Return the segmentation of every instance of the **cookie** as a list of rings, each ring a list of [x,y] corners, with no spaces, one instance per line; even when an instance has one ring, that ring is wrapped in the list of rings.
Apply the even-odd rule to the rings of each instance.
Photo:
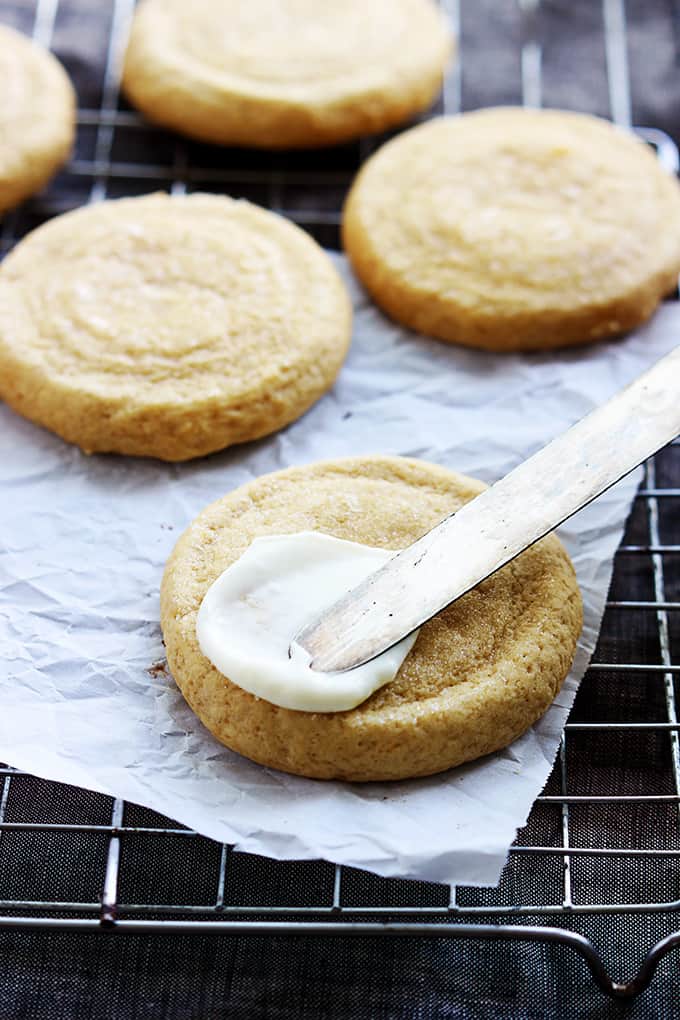
[[[3,89],[3,99],[0,109],[0,214],[18,204],[25,198],[41,189],[68,158],[74,139],[76,100],[69,78],[58,61],[47,51],[20,33],[0,24],[0,79]]]
[[[392,127],[430,106],[441,88],[441,78],[453,45],[445,19],[432,0],[254,0],[143,0],[136,11],[124,66],[123,87],[128,99],[151,120],[196,139],[222,144],[274,148],[323,146]]]
[[[662,298],[674,288],[680,268],[680,185],[660,165],[646,143],[598,118],[568,112],[499,108],[429,121],[386,144],[364,165],[349,194],[344,211],[344,243],[355,270],[377,303],[395,320],[428,335],[467,346],[502,351],[554,348],[586,343],[621,334],[649,318]]]
[[[352,710],[327,713],[297,711],[278,707],[237,687],[215,669],[199,649],[195,622],[203,597],[214,580],[243,553],[255,537],[311,530],[385,549],[403,548],[483,489],[483,484],[429,463],[404,458],[368,457],[317,463],[262,476],[207,507],[182,535],[168,562],[161,586],[161,620],[170,670],[191,708],[221,743],[263,765],[314,778],[360,781],[395,779],[433,774],[509,745],[545,712],[557,693],[571,665],[582,618],[580,595],[570,560],[556,536],[547,537],[425,624],[394,680]]]
[[[274,432],[300,416],[331,386],[349,347],[352,309],[345,288],[327,256],[307,234],[283,218],[249,203],[212,195],[156,196],[103,202],[61,216],[36,229],[13,250],[0,268],[0,397],[21,414],[89,452],[116,452],[175,461],[195,457]]]

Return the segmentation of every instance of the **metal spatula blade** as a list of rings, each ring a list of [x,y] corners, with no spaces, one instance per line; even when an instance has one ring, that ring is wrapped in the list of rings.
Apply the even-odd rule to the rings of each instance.
[[[591,413],[388,562],[302,630],[295,639],[312,657],[312,667],[320,671],[345,671],[374,658],[457,599],[590,502],[680,433],[680,346],[617,395]]]

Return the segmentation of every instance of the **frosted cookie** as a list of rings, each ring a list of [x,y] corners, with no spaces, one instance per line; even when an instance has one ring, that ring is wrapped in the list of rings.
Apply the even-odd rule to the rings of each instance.
[[[349,194],[344,213],[344,243],[355,270],[377,303],[398,322],[443,340],[491,350],[543,349],[586,343],[626,332],[651,316],[660,301],[675,285],[680,268],[680,185],[662,169],[648,145],[597,117],[565,112],[499,108],[429,121],[386,144],[364,165]]]
[[[0,24],[0,78],[3,94],[0,110],[0,214],[42,188],[67,158],[73,143],[75,127],[75,94],[65,71],[50,53],[13,29]]]
[[[363,781],[393,779],[433,774],[508,745],[548,708],[570,668],[581,623],[581,601],[572,566],[558,538],[549,536],[424,625],[394,679],[357,706],[347,711],[320,712],[286,709],[247,692],[218,671],[201,651],[196,631],[197,615],[209,587],[258,537],[313,531],[382,549],[401,549],[482,490],[481,483],[425,462],[398,458],[372,457],[318,463],[262,476],[207,507],[180,538],[168,562],[161,587],[161,620],[170,670],[191,708],[222,743],[259,763],[309,777]]]
[[[273,432],[300,416],[332,385],[349,346],[352,313],[346,291],[328,257],[307,234],[283,218],[248,203],[211,195],[155,196],[104,202],[56,218],[34,231],[13,250],[0,268],[0,397],[21,414],[89,452],[113,452],[178,460],[199,456]]]
[[[449,28],[433,0],[258,0],[143,0],[135,14],[123,74],[123,88],[130,101],[152,120],[197,139],[215,143],[273,148],[317,146],[337,143],[388,128],[427,108],[435,100],[452,46]]]
[[[209,587],[201,603],[195,623],[199,649],[222,674],[239,687],[277,706],[307,712],[335,712],[355,708],[378,688],[392,681],[417,637],[417,630],[373,659],[350,670],[331,674],[313,670],[310,654],[297,640],[303,628],[318,615],[320,607],[331,605],[393,558],[392,551],[340,539],[317,531],[305,531],[289,534],[259,536]]]

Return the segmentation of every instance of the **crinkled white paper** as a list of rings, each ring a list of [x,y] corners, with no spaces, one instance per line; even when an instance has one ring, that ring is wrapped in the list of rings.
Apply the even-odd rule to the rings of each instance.
[[[574,668],[556,702],[539,724],[506,751],[443,775],[401,783],[354,785],[307,780],[264,769],[226,750],[211,737],[186,706],[170,678],[155,665],[163,658],[157,597],[164,563],[181,531],[208,502],[263,473],[323,458],[381,452],[423,457],[491,482],[672,349],[680,335],[680,306],[665,305],[650,324],[625,340],[572,351],[534,356],[498,356],[468,351],[414,336],[385,320],[360,292],[341,259],[357,312],[352,352],[334,389],[299,422],[273,438],[180,466],[109,456],[89,457],[0,406],[0,648],[5,666],[0,683],[0,759],[42,777],[83,786],[148,806],[218,840],[237,844],[240,849],[280,858],[323,858],[389,875],[453,883],[495,885],[513,838],[548,776],[566,716],[596,640],[616,549],[639,477],[630,476],[560,529],[574,561],[585,602],[585,625]]]

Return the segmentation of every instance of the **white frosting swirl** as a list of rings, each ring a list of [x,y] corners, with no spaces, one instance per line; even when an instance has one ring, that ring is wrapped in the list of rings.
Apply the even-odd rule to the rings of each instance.
[[[245,690],[283,708],[314,712],[331,712],[352,709],[395,676],[417,637],[417,631],[370,662],[343,673],[323,673],[311,669],[309,655],[299,646],[290,644],[301,628],[394,555],[393,551],[374,548],[312,532],[257,538],[239,559],[223,572],[207,591],[198,612],[196,628],[200,650],[225,677]]]

